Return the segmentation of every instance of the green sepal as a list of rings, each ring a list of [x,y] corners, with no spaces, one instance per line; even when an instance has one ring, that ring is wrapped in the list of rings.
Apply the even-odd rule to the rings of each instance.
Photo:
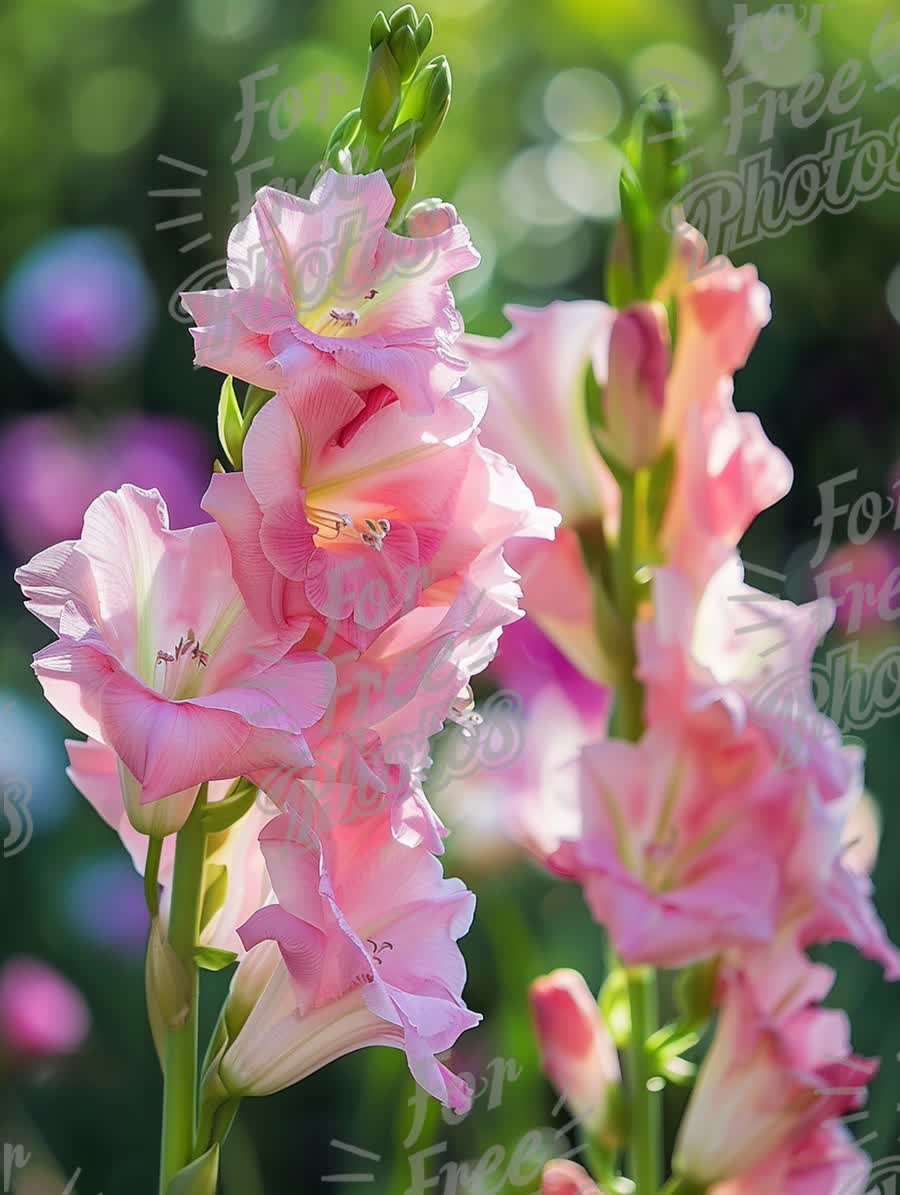
[[[244,435],[244,424],[231,376],[226,376],[221,388],[217,416],[218,434],[221,445],[228,461],[236,469],[240,469],[242,461],[242,447]]]
[[[346,114],[335,127],[330,137],[324,156],[330,161],[333,154],[341,150],[346,150],[352,144],[360,129],[361,124],[360,117],[360,109],[357,107]],[[252,386],[251,389],[259,390],[259,387]]]
[[[220,864],[207,864],[206,871],[206,883],[200,917],[200,933],[204,931],[214,917],[222,908],[227,897],[228,881],[228,871],[227,866]]]
[[[432,40],[434,29],[433,23],[430,15],[425,14],[419,22],[415,30],[415,38],[417,47],[420,55],[424,52]]]
[[[416,124],[415,143],[418,156],[422,154],[430,145],[441,128],[450,106],[452,93],[452,78],[448,60],[440,54],[428,62],[416,75],[409,87],[398,114],[398,125],[410,121]]]
[[[226,473],[226,469],[220,460],[216,458],[213,463],[212,470],[213,474],[222,474]]]
[[[247,780],[241,779],[235,783],[223,799],[209,804],[203,811],[202,817],[204,829],[210,834],[226,831],[248,812],[257,797],[257,787]]]
[[[650,534],[652,542],[657,539],[669,502],[674,475],[676,458],[674,445],[670,442],[663,450],[659,457],[651,466],[647,491],[647,515]]]
[[[166,1189],[166,1195],[216,1195],[219,1170],[219,1146],[217,1142],[202,1155],[173,1176]]]
[[[680,1022],[684,1027],[696,1030],[702,1029],[708,1022],[712,1015],[719,970],[719,960],[714,958],[685,968],[679,974],[674,987],[676,1005],[680,1014]]]
[[[237,961],[238,955],[234,952],[207,946],[197,946],[194,950],[194,960],[200,968],[213,972],[217,972],[223,970]]]
[[[373,20],[370,31],[370,48],[374,50],[379,45],[388,39],[391,31],[390,24],[387,17],[383,11],[379,11]]]
[[[611,1036],[618,1049],[624,1049],[628,1047],[631,1037],[631,1016],[627,973],[623,968],[618,967],[609,973],[601,989],[598,999],[599,1008]]]

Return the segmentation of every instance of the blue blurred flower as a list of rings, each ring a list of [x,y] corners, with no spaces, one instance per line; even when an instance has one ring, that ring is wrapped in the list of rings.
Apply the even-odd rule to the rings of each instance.
[[[106,374],[141,347],[154,319],[154,297],[143,266],[128,237],[106,228],[86,228],[58,233],[33,246],[18,263],[7,282],[2,299],[2,321],[5,335],[18,355],[37,372],[53,376],[82,378]]]

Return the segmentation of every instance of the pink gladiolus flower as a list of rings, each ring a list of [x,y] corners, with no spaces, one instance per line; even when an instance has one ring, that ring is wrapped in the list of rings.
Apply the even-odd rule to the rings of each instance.
[[[614,532],[618,516],[618,488],[591,442],[583,394],[585,377],[593,358],[605,369],[605,351],[616,312],[605,304],[590,302],[556,302],[541,310],[511,306],[504,309],[514,328],[499,340],[467,335],[461,343],[472,362],[471,375],[488,389],[490,401],[483,425],[482,440],[514,463],[539,503],[561,511],[564,526],[552,545],[524,541],[511,547],[509,560],[521,575],[528,613],[588,677],[602,682],[608,674],[594,631],[591,586],[576,534],[599,523]]]
[[[756,415],[736,412],[727,389],[723,387],[704,404],[696,403],[685,410],[677,444],[674,482],[661,533],[661,542],[668,564],[689,577],[698,593],[733,551],[756,516],[788,494],[794,473],[786,457],[768,440]]]
[[[530,1004],[539,1044],[543,1070],[579,1121],[592,1137],[603,1136],[610,1089],[620,1082],[621,1075],[616,1048],[599,1012],[597,1002],[580,973],[570,969],[560,969],[533,981],[530,988]]]
[[[243,946],[236,932],[238,927],[271,896],[271,888],[262,855],[257,846],[259,833],[272,814],[265,812],[261,801],[257,801],[236,824],[216,836],[214,847],[207,855],[207,862],[215,867],[226,867],[226,900],[202,928],[200,938],[202,944],[242,954]],[[123,806],[117,759],[113,751],[101,743],[89,739],[85,741],[66,740],[70,763],[67,773],[75,786],[86,798],[103,820],[118,833],[138,872],[144,874],[149,839],[133,827]],[[170,836],[163,842],[158,877],[161,888],[160,910],[163,922],[167,924],[176,841]],[[212,804],[224,797],[232,786],[228,780],[209,784],[208,799]]]
[[[60,637],[36,655],[34,667],[48,700],[81,732],[110,746],[119,759],[128,814],[141,830],[162,834],[176,830],[189,812],[197,786],[204,781],[226,779],[285,761],[301,766],[312,761],[303,733],[321,717],[334,686],[334,666],[316,653],[293,651],[298,633],[263,633],[250,617],[233,581],[227,543],[214,523],[171,533],[164,504],[158,493],[126,487],[97,499],[86,513],[82,537],[44,551],[16,573],[30,609]],[[170,797],[160,825],[145,805]]]
[[[655,297],[664,302],[674,298],[677,305],[677,340],[667,391],[665,439],[677,441],[688,409],[695,406],[703,407],[731,394],[733,374],[744,365],[759,333],[771,318],[769,290],[759,281],[756,269],[751,265],[736,267],[723,255],[708,261],[706,242],[696,230],[684,223],[674,236],[671,268],[658,286]]]
[[[588,1173],[575,1162],[563,1159],[556,1159],[546,1164],[542,1174],[541,1195],[604,1195]]]
[[[892,540],[885,537],[877,537],[866,543],[842,545],[829,554],[816,579],[819,594],[834,599],[836,610],[836,621],[843,633],[850,634],[876,631],[880,624],[890,624],[893,620],[893,601],[900,575],[900,560]]]
[[[75,1053],[89,1034],[91,1020],[89,1011],[81,995],[74,986],[54,969],[38,959],[18,957],[8,960],[0,971],[0,1039],[8,1052],[18,1060],[31,1061]]]
[[[272,399],[258,414],[244,443],[244,474],[215,475],[203,505],[218,520],[231,544],[237,582],[258,619],[268,626],[317,615],[327,620],[344,639],[364,647],[388,622],[418,605],[423,586],[465,569],[485,544],[477,528],[491,497],[487,467],[474,435],[483,407],[483,396],[475,392],[462,401],[446,398],[431,417],[409,418],[397,403],[381,409],[348,430],[366,410],[357,394],[334,380],[319,375]],[[549,513],[546,534],[552,534]]]
[[[233,289],[186,294],[181,298],[199,326],[194,331],[197,362],[272,390],[283,390],[311,371],[325,371],[360,393],[385,385],[409,413],[429,412],[465,370],[465,363],[452,349],[463,328],[447,281],[479,263],[465,225],[455,222],[434,235],[400,236],[385,229],[395,198],[383,173],[347,177],[329,169],[306,200],[267,186],[259,191],[251,214],[234,229],[229,240],[229,279]]]
[[[877,1069],[877,1062],[849,1055],[847,1016],[835,1010],[802,1007],[775,1021],[759,1009],[745,980],[735,975],[726,983],[716,1034],[701,1069],[676,1142],[673,1160],[674,1170],[702,1188],[741,1176],[786,1147],[800,1141],[818,1125],[858,1108],[864,1103],[866,1085]]]
[[[791,832],[790,821],[780,814],[784,779],[741,764],[724,771],[711,769],[705,752],[693,752],[667,731],[651,728],[637,745],[612,739],[583,749],[579,766],[580,831],[571,839],[564,840],[548,861],[553,870],[580,881],[594,916],[608,928],[614,946],[626,963],[670,967],[686,965],[735,946],[769,941],[774,932],[780,878],[774,844]]]
[[[863,1195],[869,1188],[870,1161],[866,1154],[856,1146],[850,1133],[843,1125],[831,1122],[814,1128],[808,1135],[782,1148],[751,1171],[733,1180],[717,1184],[710,1189],[710,1195],[758,1195],[761,1191],[774,1195]]]
[[[241,1023],[224,1050],[218,1072],[226,1089],[235,1094],[264,1094],[280,1090],[345,1054],[368,1045],[386,1045],[405,1050],[413,1077],[430,1093],[459,1112],[468,1108],[471,1093],[465,1084],[435,1058],[481,1018],[467,1010],[461,997],[466,967],[455,941],[469,928],[475,900],[459,881],[442,879],[439,861],[426,849],[403,846],[393,838],[389,816],[381,813],[335,826],[319,838],[296,815],[284,814],[264,828],[260,841],[279,903],[261,909],[239,930],[250,955],[239,967],[233,983],[229,1024]],[[281,961],[273,960],[269,943],[276,942]],[[250,985],[240,975],[245,966],[254,982]]]

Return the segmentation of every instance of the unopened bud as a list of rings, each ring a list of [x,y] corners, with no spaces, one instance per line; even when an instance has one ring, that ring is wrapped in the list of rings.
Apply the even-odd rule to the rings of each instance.
[[[361,125],[371,136],[382,137],[390,130],[398,110],[401,92],[401,80],[399,67],[387,42],[381,42],[370,54],[369,65],[360,108]]]
[[[662,450],[661,435],[669,361],[668,323],[665,309],[659,303],[641,303],[627,308],[616,317],[610,337],[608,375],[603,397],[604,435],[612,454],[621,465],[632,471],[653,464]]]
[[[437,198],[430,198],[418,202],[409,212],[406,219],[406,231],[408,236],[421,238],[437,236],[459,223],[459,216],[454,206]]]

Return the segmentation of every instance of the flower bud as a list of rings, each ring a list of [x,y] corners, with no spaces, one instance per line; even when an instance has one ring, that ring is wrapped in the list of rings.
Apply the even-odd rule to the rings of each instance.
[[[360,107],[360,119],[365,131],[376,137],[384,137],[393,125],[398,109],[401,93],[401,79],[399,66],[387,42],[381,42],[370,54],[368,70]]]
[[[392,188],[396,199],[395,210],[399,209],[410,194],[415,184],[415,162],[416,158],[415,147],[416,131],[413,122],[409,121],[398,126],[391,134],[382,151],[379,165]]]
[[[416,27],[415,34],[416,44],[420,55],[424,52],[432,39],[433,35],[433,23],[431,17],[426,13]]]
[[[397,9],[392,15],[389,22],[391,31],[395,31],[405,26],[415,30],[419,22],[418,15],[414,6],[407,4]]]
[[[398,65],[401,80],[404,84],[411,78],[415,71],[420,57],[416,42],[415,31],[404,25],[391,33],[387,43]]]
[[[372,50],[376,49],[378,45],[387,40],[391,31],[390,24],[386,16],[383,11],[379,11],[373,20],[370,32],[370,46]]]
[[[452,79],[449,64],[445,56],[441,55],[434,58],[419,71],[409,88],[398,117],[398,124],[409,120],[416,125],[415,145],[419,156],[430,145],[442,125],[450,106],[452,86]]]
[[[686,129],[681,107],[671,88],[665,83],[646,93],[636,117],[634,135],[635,141],[636,167],[643,192],[654,213],[661,213],[688,181],[688,166],[682,161],[687,147]]]
[[[428,198],[417,203],[409,212],[406,219],[406,235],[413,237],[430,237],[439,235],[459,223],[459,216],[454,206],[437,198]]]
[[[142,803],[142,785],[128,769],[122,761],[118,760],[119,779],[125,808],[131,825],[140,833],[156,838],[162,838],[180,831],[191,812],[197,797],[197,787],[150,802]]]
[[[669,363],[668,325],[665,310],[659,303],[634,304],[618,315],[613,325],[609,346],[608,378],[603,397],[603,410],[605,418],[605,435],[611,452],[620,464],[632,471],[653,464],[661,452],[660,436]]]
[[[608,1112],[611,1092],[618,1086],[621,1077],[617,1052],[594,999],[583,978],[576,970],[560,969],[533,981],[530,990],[531,1008],[540,1050],[543,1070],[583,1125],[587,1133],[605,1146],[614,1146]]]

